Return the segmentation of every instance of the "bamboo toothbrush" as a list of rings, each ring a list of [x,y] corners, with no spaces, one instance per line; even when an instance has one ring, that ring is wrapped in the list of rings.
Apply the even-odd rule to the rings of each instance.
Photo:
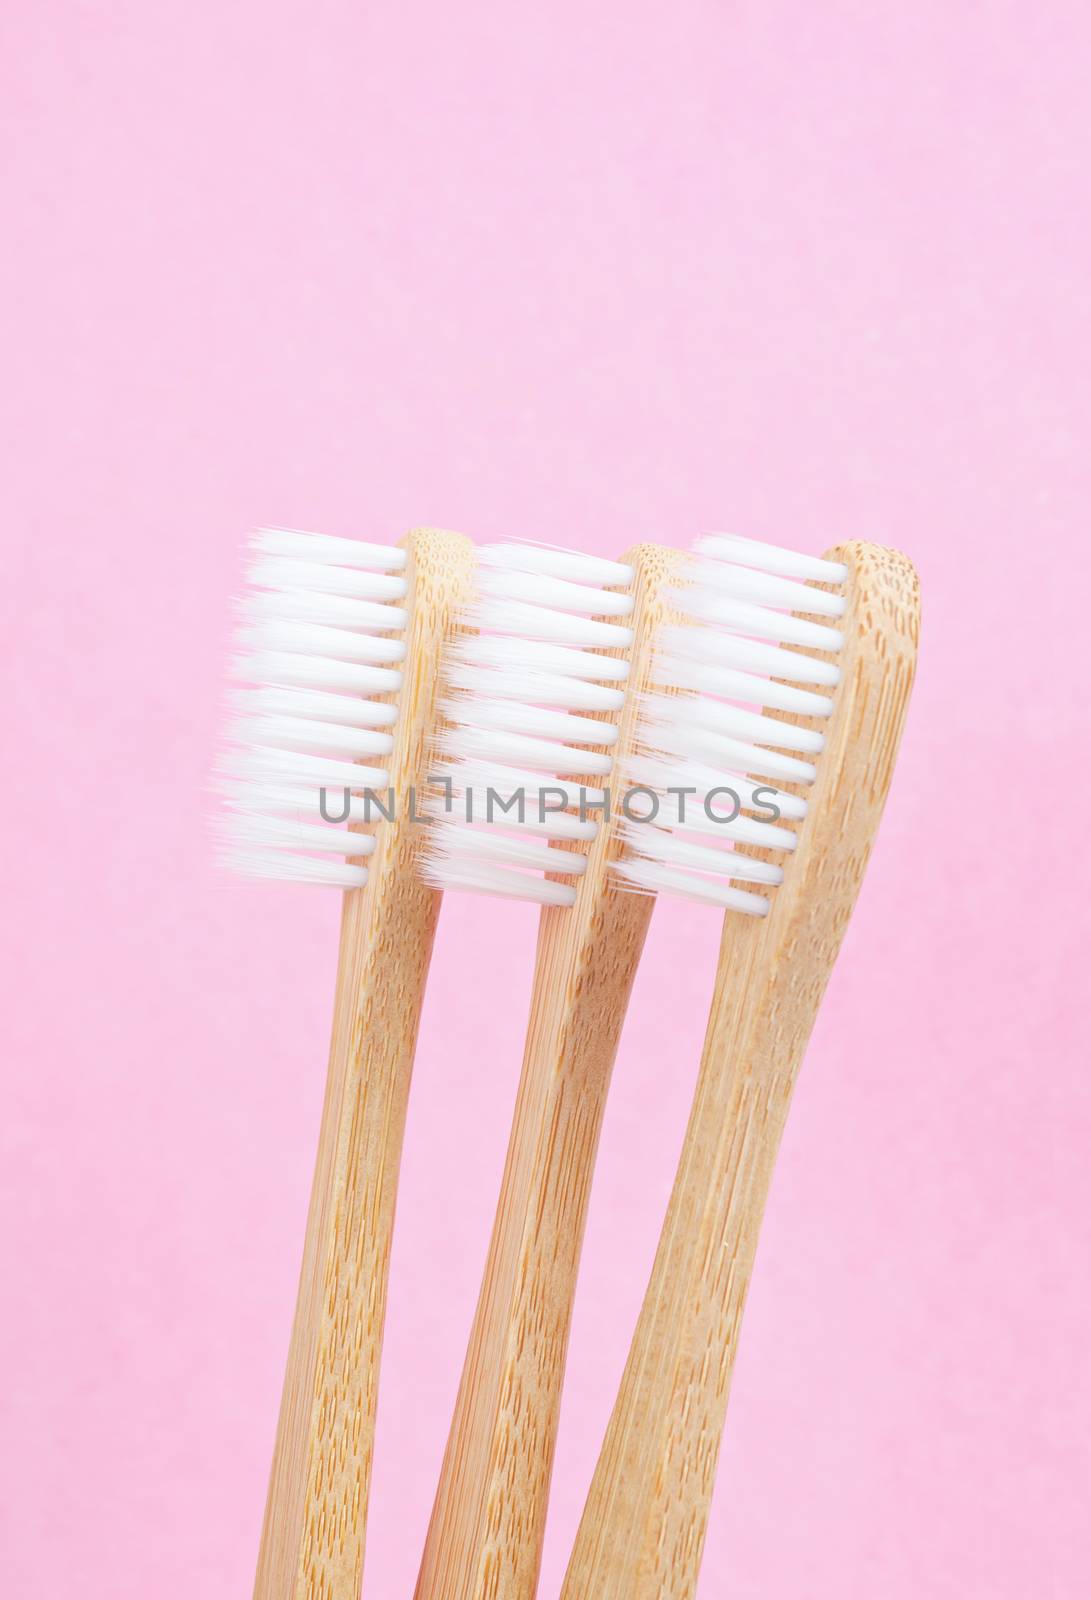
[[[416,870],[421,829],[413,825],[412,794],[424,788],[441,652],[472,571],[471,546],[457,534],[422,529],[409,535],[401,549],[279,530],[258,534],[237,675],[258,686],[243,692],[227,772],[226,858],[234,868],[256,876],[332,884],[345,889],[328,1077],[300,1278],[255,1584],[254,1600],[358,1600],[395,1196],[411,1069],[440,896]],[[349,830],[328,827],[319,815],[319,790],[326,790],[325,813],[349,820]]]
[[[530,1600],[536,1587],[572,1304],[593,1163],[613,1059],[652,907],[650,897],[631,894],[607,870],[619,847],[618,816],[600,826],[597,807],[630,749],[636,709],[676,552],[641,545],[621,564],[530,546],[483,549],[476,636],[459,642],[450,671],[449,730],[444,739],[452,807],[435,828],[428,869],[437,884],[540,901],[543,906],[525,1057],[496,1219],[416,1591],[419,1600]],[[465,822],[467,792],[479,820],[490,790],[510,805],[524,795],[525,825],[496,814],[493,825]],[[543,820],[536,805],[540,795],[552,807]],[[582,796],[578,779],[597,786]]]
[[[693,586],[682,597],[697,625],[666,631],[657,681],[687,694],[668,705],[653,696],[641,725],[646,754],[636,765],[643,782],[688,786],[695,798],[685,819],[667,805],[660,820],[686,826],[633,825],[622,872],[632,883],[728,908],[698,1087],[655,1264],[561,1594],[564,1600],[686,1600],[695,1593],[739,1327],[773,1166],[798,1068],[861,882],[892,774],[914,672],[918,629],[918,584],[911,564],[898,553],[862,543],[845,544],[821,562],[747,540],[702,540]],[[733,824],[713,823],[703,801],[719,785],[735,788],[745,809]],[[743,891],[724,883],[764,863],[782,882]],[[777,794],[754,792],[754,779],[788,786]],[[759,812],[778,802],[782,822],[762,821]],[[739,701],[768,709],[761,721]],[[735,809],[734,800],[719,801],[724,816]],[[800,819],[796,835],[781,824]]]

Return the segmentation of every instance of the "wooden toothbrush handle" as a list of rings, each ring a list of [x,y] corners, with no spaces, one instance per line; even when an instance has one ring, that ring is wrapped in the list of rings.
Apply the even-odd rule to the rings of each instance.
[[[255,1600],[308,1600],[312,1594],[354,1600],[360,1594],[365,1526],[397,1179],[419,1012],[440,896],[411,883],[399,907],[377,907],[378,919],[367,917],[366,889],[346,894],[329,1071],[296,1310],[289,1353],[255,1585]],[[392,960],[405,962],[397,981],[388,969]]]
[[[409,792],[424,787],[442,643],[467,590],[472,560],[470,543],[455,534],[420,529],[407,538],[409,600],[406,659],[390,771],[395,815],[378,823],[367,885],[345,894],[329,1069],[302,1265],[254,1589],[255,1600],[359,1600],[396,1188],[413,1058],[440,896],[421,882],[415,865],[420,842]]]
[[[531,1014],[513,1127],[489,1252],[416,1589],[416,1600],[533,1600],[537,1585],[571,1315],[597,1143],[617,1044],[653,906],[652,898],[616,887],[607,868],[621,848],[614,824],[599,829],[572,909],[547,908],[542,912]],[[639,696],[648,683],[651,655],[679,558],[677,552],[642,544],[625,556],[634,567],[630,693],[619,723],[614,772],[607,784],[622,791],[625,754],[631,750]],[[621,802],[614,792],[615,823]]]
[[[543,909],[532,1013],[500,1199],[416,1590],[416,1600],[530,1600],[536,1590],[570,1323],[592,1173],[609,1080],[627,1001],[652,907],[650,898],[611,889],[601,938],[585,939],[578,963],[570,959],[573,910]]]
[[[779,1078],[746,1052],[746,1040],[727,1038],[730,1022],[719,1004],[710,1022],[700,1076],[678,1170],[653,1269],[615,1405],[584,1510],[562,1592],[562,1600],[678,1600],[694,1592],[742,1314],[776,1150],[787,1112],[793,1062]],[[749,923],[725,935],[734,962],[758,925]]]
[[[918,585],[911,565],[897,553],[854,542],[830,554],[850,565],[849,619],[840,660],[844,671],[796,850],[762,920],[727,916],[698,1086],[653,1271],[562,1589],[562,1600],[688,1600],[695,1592],[740,1325],[768,1189],[796,1075],[861,882],[891,777],[914,673],[918,627]]]

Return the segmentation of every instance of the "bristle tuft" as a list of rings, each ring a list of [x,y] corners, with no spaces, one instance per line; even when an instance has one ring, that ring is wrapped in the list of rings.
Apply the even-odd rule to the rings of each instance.
[[[748,915],[765,916],[784,869],[764,852],[790,854],[797,839],[790,824],[806,816],[806,800],[782,784],[804,788],[814,780],[825,742],[820,725],[783,720],[787,716],[821,720],[831,715],[840,674],[834,658],[843,644],[840,629],[832,625],[846,613],[845,595],[817,585],[843,585],[848,573],[844,565],[748,540],[713,534],[700,540],[673,600],[686,621],[663,629],[652,668],[656,691],[643,697],[629,780],[648,789],[645,818],[625,824],[626,852],[615,870],[635,890],[670,893]]]
[[[232,676],[251,686],[233,691],[229,746],[216,765],[225,810],[218,824],[221,858],[230,870],[247,876],[355,888],[367,883],[366,857],[374,850],[374,834],[357,831],[382,819],[397,710],[391,699],[401,688],[407,589],[405,550],[292,530],[262,529],[254,534],[237,639],[241,649],[232,662]]]
[[[513,543],[482,548],[473,599],[463,620],[475,632],[459,639],[449,654],[442,710],[448,724],[437,742],[446,794],[434,804],[422,871],[435,885],[564,906],[574,903],[575,886],[544,873],[578,878],[586,863],[576,848],[594,839],[600,821],[593,811],[604,798],[596,783],[610,774],[617,731],[614,720],[623,705],[628,661],[600,653],[630,645],[632,597],[619,589],[633,580],[629,566],[581,554]]]

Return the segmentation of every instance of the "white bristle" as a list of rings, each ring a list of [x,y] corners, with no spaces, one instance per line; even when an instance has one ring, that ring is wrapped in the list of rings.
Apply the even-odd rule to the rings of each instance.
[[[221,850],[221,860],[225,866],[238,875],[269,880],[315,883],[343,889],[364,887],[368,880],[367,868],[344,861],[331,860],[318,856],[303,855],[280,849],[259,850],[224,846]]]
[[[577,781],[605,779],[613,768],[607,749],[617,741],[616,725],[585,713],[615,717],[623,705],[628,663],[597,652],[629,647],[633,632],[621,620],[633,610],[631,596],[618,590],[632,582],[632,568],[599,558],[514,543],[481,550],[475,593],[464,620],[479,632],[459,639],[451,654],[442,709],[449,724],[438,740],[446,798],[435,801],[423,872],[435,884],[567,907],[575,901],[574,885],[542,876],[546,871],[572,878],[584,872],[585,856],[556,846],[557,841],[590,842],[601,824],[602,789]]]
[[[259,780],[243,780],[220,776],[218,786],[226,802],[233,810],[264,816],[289,816],[308,825],[315,823],[316,816],[321,816],[322,792],[314,788]],[[373,824],[383,815],[379,805],[389,806],[388,796],[348,795],[343,788],[331,787],[325,794],[325,808],[329,816],[335,816],[339,821]],[[217,765],[220,772],[226,771],[222,761]]]
[[[697,871],[715,874],[730,880],[778,885],[783,881],[783,867],[731,849],[725,850],[698,843],[661,828],[656,839],[656,859],[669,866],[689,867]],[[644,825],[629,823],[622,829],[627,839],[638,846]]]
[[[288,530],[262,530],[253,537],[254,557],[246,573],[251,588],[239,605],[244,622],[237,636],[243,651],[232,660],[232,675],[253,686],[232,693],[235,716],[227,734],[232,743],[217,763],[227,810],[219,825],[222,858],[231,869],[250,876],[360,888],[368,879],[362,860],[374,850],[375,834],[356,831],[359,826],[379,823],[388,804],[386,758],[393,752],[396,708],[389,700],[401,687],[405,620],[404,550]]]
[[[472,858],[438,850],[426,860],[423,871],[426,879],[441,888],[483,893],[500,897],[568,907],[575,901],[574,887],[517,867],[477,862]]]
[[[269,686],[235,691],[230,698],[232,703],[242,714],[283,715],[336,723],[352,727],[389,727],[395,723],[397,712],[393,705],[349,695],[306,690],[296,687]]]
[[[580,741],[609,747],[617,741],[617,729],[610,724],[567,712],[517,701],[512,697],[489,699],[483,693],[475,701],[475,725],[481,728],[519,732],[569,743]],[[463,698],[445,700],[440,707],[444,715],[453,720],[459,716],[466,702]]]
[[[813,615],[840,617],[845,610],[845,601],[842,595],[793,580],[750,569],[730,565],[724,561],[706,559],[693,562],[691,568],[692,581],[699,585],[705,585],[722,596],[778,609],[800,611]]]
[[[756,540],[731,535],[709,534],[697,540],[694,547],[696,553],[747,568],[755,568],[767,573],[820,583],[840,585],[847,579],[848,570],[843,564],[811,556]]]
[[[237,641],[255,651],[309,655],[321,661],[352,662],[373,665],[397,665],[404,659],[405,647],[402,639],[351,631],[346,627],[332,627],[296,621],[269,621],[238,629]]]
[[[828,716],[833,706],[829,697],[751,673],[714,665],[707,661],[661,652],[659,662],[663,679],[677,688],[712,694],[745,704],[760,703],[769,709],[780,710],[804,716]]]
[[[590,842],[597,836],[598,823],[590,820],[584,821],[569,812],[553,812],[543,821],[539,821],[532,809],[521,826],[529,836],[536,834],[551,839]]]
[[[717,814],[717,821],[710,821],[709,826],[720,827],[720,814],[737,806],[742,809],[771,817],[773,806],[789,822],[801,822],[806,815],[806,800],[766,782],[733,773],[726,779],[722,769],[695,762],[686,762],[686,786],[678,786],[678,761],[664,755],[636,754],[629,764],[633,782],[644,784],[657,793],[663,811],[673,805],[682,805],[684,814],[701,818],[706,797],[711,811]],[[768,842],[779,850],[792,850],[792,843],[779,838]],[[717,790],[728,788],[737,800],[717,797]],[[691,790],[691,794],[677,794],[680,788]],[[702,827],[700,821],[685,826]]]
[[[386,769],[295,750],[255,745],[230,747],[222,758],[222,769],[232,776],[280,785],[286,783],[310,788],[315,796],[315,807],[317,811],[319,789],[360,791],[368,790],[381,791],[388,787],[389,775]]]
[[[267,682],[287,686],[339,691],[357,696],[395,694],[401,686],[401,672],[395,668],[354,663],[283,652],[261,650],[237,656],[232,661],[232,676],[253,683]]]
[[[678,606],[694,618],[753,638],[797,645],[805,649],[827,652],[838,651],[842,642],[841,634],[837,630],[803,617],[775,610],[753,603],[735,601],[706,586],[695,583],[691,589],[673,596]]]
[[[758,741],[781,748],[816,754],[825,746],[821,733],[772,717],[767,717],[705,694],[695,694],[691,696],[672,696],[647,695],[641,709],[643,718],[649,722],[668,721],[753,742]]]
[[[584,874],[586,859],[580,854],[558,848],[542,837],[519,837],[487,824],[462,825],[456,824],[438,831],[436,843],[437,853],[462,861],[477,860],[511,865],[521,868],[547,870],[578,876]]]
[[[632,582],[633,570],[630,565],[579,552],[513,542],[483,546],[479,553],[479,564],[482,569],[498,569],[520,574],[538,574],[599,589],[608,588],[627,589]]]
[[[344,755],[353,760],[366,756],[384,756],[390,754],[394,744],[391,735],[382,731],[341,725],[330,722],[311,722],[295,716],[236,717],[229,734],[240,745]]]
[[[806,802],[767,783],[732,774],[726,779],[724,772],[696,764],[687,765],[685,793],[679,791],[677,762],[637,756],[632,762],[630,776],[634,785],[643,785],[655,793],[660,805],[655,817],[661,824],[776,849],[790,851],[795,848],[796,834],[781,822],[801,820],[806,814]],[[630,808],[635,816],[639,806],[635,798]],[[776,823],[767,819],[779,812]]]
[[[835,689],[840,675],[835,662],[806,655],[806,651],[837,653],[843,634],[827,621],[845,615],[846,597],[815,585],[845,583],[845,566],[752,541],[715,535],[700,540],[673,600],[688,622],[663,629],[652,666],[657,692],[645,696],[639,708],[637,751],[627,778],[652,791],[624,824],[625,854],[615,870],[635,889],[676,894],[747,915],[766,915],[770,902],[765,894],[732,887],[733,880],[760,884],[774,895],[784,868],[734,848],[745,845],[788,854],[795,846],[795,833],[782,823],[806,816],[806,802],[777,788],[778,783],[810,784],[825,744],[821,732],[788,724],[766,711],[822,718],[833,712],[833,698],[813,688]]]
[[[482,635],[453,642],[449,657],[453,663],[490,669],[501,668],[505,679],[519,669],[575,683],[593,682],[624,683],[628,676],[628,661],[612,658],[575,648],[517,637]]]
[[[538,772],[555,772],[560,776],[602,776],[610,773],[611,763],[609,756],[582,747],[477,725],[466,720],[444,733],[439,742],[441,752],[455,763],[464,759],[504,765],[523,764]],[[463,714],[467,719],[476,714],[473,703],[466,702]]]
[[[768,914],[768,902],[763,895],[732,888],[719,880],[695,875],[690,869],[671,867],[654,858],[634,855],[627,863],[623,875],[624,879],[635,887],[654,893],[673,893],[681,897],[697,900],[723,909],[761,916]]]
[[[221,824],[222,834],[231,844],[245,850],[249,847],[270,848],[289,847],[298,850],[331,853],[352,858],[370,856],[375,846],[374,836],[345,830],[319,822],[303,822],[291,817],[241,813],[228,815]]]
[[[742,772],[758,778],[769,778],[785,782],[811,783],[814,777],[814,765],[745,741],[732,739],[704,726],[687,724],[680,715],[676,723],[666,726],[649,723],[645,737],[658,740],[657,748],[671,751],[678,759],[700,761],[723,772]]]
[[[285,529],[261,528],[251,538],[251,546],[260,556],[281,557],[321,563],[337,567],[360,568],[376,572],[403,571],[406,564],[406,552],[399,547],[379,545],[342,537]]]
[[[521,827],[539,826],[553,837],[594,837],[598,826],[590,822],[591,833],[568,831],[576,826],[576,820],[563,814],[568,808],[583,808],[588,815],[599,811],[604,801],[604,791],[588,785],[560,780],[554,775],[505,766],[489,761],[466,759],[457,765],[457,794],[453,767],[447,767],[439,776],[450,788],[453,802],[448,807],[446,793],[443,798],[444,810],[469,820],[500,820],[504,815],[514,817]],[[549,813],[542,821],[538,820],[542,811]]]
[[[404,629],[406,617],[402,607],[346,595],[327,592],[283,589],[252,592],[238,606],[244,618],[257,624],[272,622],[313,624],[327,628],[369,629],[381,634],[387,630]]]
[[[598,650],[627,648],[632,640],[632,630],[621,624],[600,620],[580,614],[532,604],[521,598],[506,599],[494,594],[490,596],[483,595],[466,619],[479,631],[520,637],[570,648]]]
[[[446,676],[449,687],[467,694],[504,697],[522,706],[537,695],[553,704],[575,712],[593,711],[618,712],[624,704],[623,691],[606,685],[543,673],[539,674],[514,668],[504,673],[498,673],[489,668],[461,664],[456,661],[450,664]]]
[[[365,569],[338,567],[315,561],[301,561],[271,557],[257,560],[252,564],[249,575],[250,582],[257,587],[296,594],[324,594],[351,597],[370,602],[398,602],[406,596],[406,581],[401,576],[371,572]]]
[[[660,649],[664,655],[680,652],[693,662],[698,669],[704,666],[738,669],[760,676],[776,676],[783,671],[784,657],[779,647],[710,628],[701,629],[666,627],[660,636]],[[792,662],[791,678],[796,682],[833,688],[839,683],[840,673],[836,663],[799,654]],[[672,681],[664,675],[663,682]]]
[[[630,614],[633,602],[629,594],[595,588],[533,573],[520,573],[504,569],[491,572],[487,570],[480,573],[477,582],[478,591],[484,597],[505,601],[516,601],[571,614],[622,617]]]

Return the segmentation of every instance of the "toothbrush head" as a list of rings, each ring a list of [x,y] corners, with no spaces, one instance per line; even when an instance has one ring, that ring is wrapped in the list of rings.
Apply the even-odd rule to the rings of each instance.
[[[437,887],[462,889],[559,906],[572,906],[577,892],[571,880],[585,871],[585,851],[601,827],[602,782],[611,772],[629,662],[632,567],[579,553],[516,544],[482,547],[472,598],[464,619],[468,629],[450,648],[445,669],[446,692],[439,707],[446,724],[437,741],[437,775],[445,793],[432,803],[433,822],[425,841],[422,875]]]
[[[254,535],[232,673],[248,686],[233,692],[233,718],[228,731],[230,746],[218,763],[226,809],[219,822],[222,861],[234,871],[250,876],[355,888],[367,883],[366,859],[375,848],[375,835],[352,826],[379,818],[372,794],[386,791],[406,645],[406,550],[305,532],[264,528]],[[349,823],[349,828],[330,826],[330,820]]]
[[[642,818],[623,823],[625,849],[614,868],[626,885],[647,892],[666,892],[749,915],[764,916],[770,908],[769,894],[784,880],[783,860],[797,845],[796,825],[807,815],[806,789],[814,780],[825,741],[821,726],[834,709],[843,637],[837,623],[846,610],[847,566],[746,539],[713,534],[698,541],[680,587],[671,598],[681,618],[662,630],[652,668],[654,687],[640,704],[635,751],[627,777],[642,797]]]

